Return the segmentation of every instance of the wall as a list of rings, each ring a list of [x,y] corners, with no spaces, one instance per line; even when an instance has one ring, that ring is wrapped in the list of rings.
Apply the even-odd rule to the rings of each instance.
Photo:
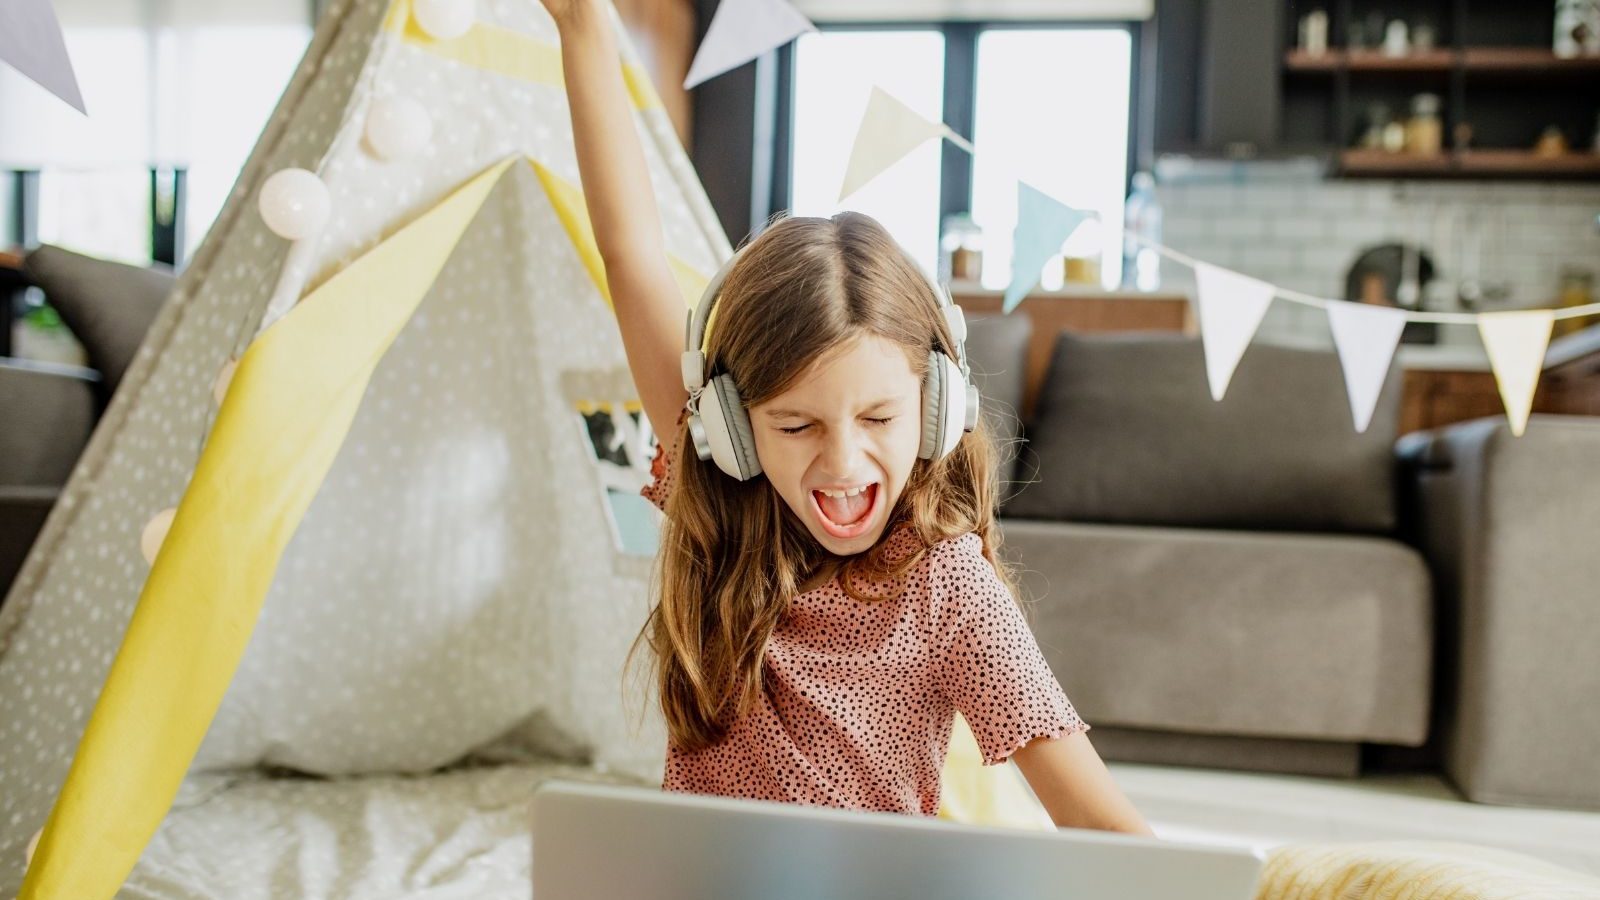
[[[1167,160],[1157,170],[1165,216],[1164,242],[1187,254],[1285,287],[1319,296],[1343,297],[1346,272],[1362,248],[1394,240],[1422,243],[1444,278],[1454,283],[1476,263],[1480,283],[1502,283],[1511,294],[1483,309],[1552,306],[1563,266],[1588,268],[1600,281],[1600,234],[1595,221],[1600,209],[1600,185],[1577,183],[1347,180],[1323,179],[1316,164],[1287,162],[1181,164]],[[1318,309],[1275,301],[1261,332],[1263,339],[1291,342],[1330,340],[1324,314]],[[1192,290],[1192,271],[1169,262],[1163,266],[1163,287]],[[1477,341],[1471,328],[1442,328],[1445,343]]]

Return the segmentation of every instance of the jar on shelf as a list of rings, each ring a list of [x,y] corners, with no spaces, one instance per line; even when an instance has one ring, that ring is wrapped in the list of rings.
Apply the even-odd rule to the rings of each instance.
[[[1429,156],[1440,154],[1443,150],[1442,123],[1440,116],[1440,96],[1430,93],[1419,93],[1412,98],[1411,115],[1405,126],[1405,151],[1410,154]]]
[[[948,282],[976,282],[981,280],[982,272],[983,237],[982,230],[968,214],[955,214],[946,217],[944,224],[944,233],[941,239],[941,274]]]
[[[1388,106],[1382,103],[1371,103],[1367,109],[1367,126],[1359,142],[1360,147],[1367,149],[1382,149],[1385,127],[1390,123],[1390,115]]]
[[[1594,272],[1588,269],[1570,267],[1561,269],[1558,299],[1558,306],[1562,308],[1586,306],[1594,302]],[[1552,330],[1553,336],[1559,336],[1583,329],[1589,325],[1600,321],[1600,316],[1591,315],[1556,320]]]

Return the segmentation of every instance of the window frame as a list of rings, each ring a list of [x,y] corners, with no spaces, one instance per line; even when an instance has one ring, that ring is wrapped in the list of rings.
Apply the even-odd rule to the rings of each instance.
[[[975,132],[977,87],[977,48],[981,34],[1001,30],[1104,29],[1125,31],[1130,37],[1128,133],[1123,194],[1127,194],[1141,158],[1143,91],[1140,62],[1146,51],[1144,30],[1151,24],[1136,20],[1066,19],[958,21],[909,19],[884,21],[813,22],[819,31],[845,32],[923,30],[939,31],[944,36],[944,124],[970,142]],[[794,41],[779,48],[776,61],[770,164],[765,193],[768,214],[792,208],[792,149],[794,126],[795,60]],[[973,156],[946,140],[942,145],[940,173],[940,234],[946,217],[972,212]],[[754,187],[758,199],[763,192],[758,180]]]

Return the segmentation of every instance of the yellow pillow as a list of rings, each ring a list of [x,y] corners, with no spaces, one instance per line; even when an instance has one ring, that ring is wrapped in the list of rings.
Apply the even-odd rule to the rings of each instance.
[[[985,767],[975,738],[964,718],[958,713],[955,719],[947,757],[941,775],[941,800],[937,818],[964,824],[1008,827],[1032,830],[1053,830],[1055,826],[1048,813],[1038,801],[1017,768],[1012,763]]]

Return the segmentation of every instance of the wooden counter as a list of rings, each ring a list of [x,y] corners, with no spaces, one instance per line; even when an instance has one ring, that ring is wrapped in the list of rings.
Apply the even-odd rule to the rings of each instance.
[[[1031,418],[1039,390],[1060,332],[1087,333],[1126,332],[1175,332],[1193,335],[1197,333],[1188,297],[1180,294],[1130,293],[1067,289],[1060,291],[1038,291],[1025,297],[1016,309],[1030,317],[1033,330],[1027,353],[1023,407],[1020,413],[1024,420]],[[1002,311],[1003,293],[958,285],[952,285],[952,298],[970,315],[995,315]]]

